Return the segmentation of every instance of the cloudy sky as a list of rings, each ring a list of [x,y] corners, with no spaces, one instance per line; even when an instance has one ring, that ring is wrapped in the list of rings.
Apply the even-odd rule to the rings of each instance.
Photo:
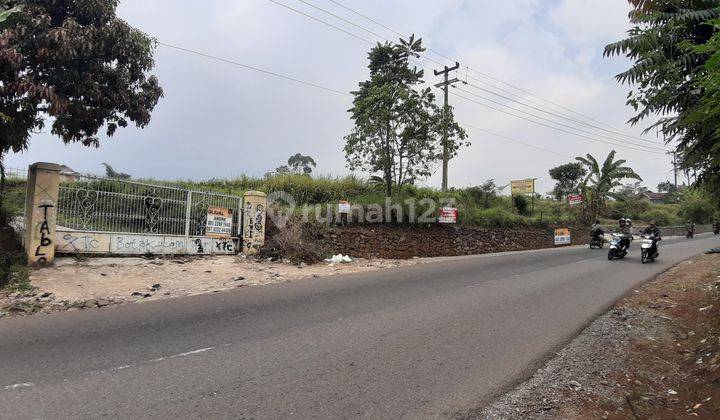
[[[628,87],[618,86],[612,76],[629,66],[627,60],[602,58],[603,45],[622,37],[627,29],[627,0],[337,0],[399,32],[419,34],[434,51],[459,60],[463,67],[457,77],[548,112],[529,108],[466,85],[459,85],[455,93],[488,105],[534,119],[472,95],[479,95],[570,127],[555,126],[574,133],[573,127],[593,133],[569,134],[529,122],[451,95],[458,120],[505,137],[469,128],[472,144],[450,163],[450,184],[459,187],[478,184],[492,177],[501,186],[513,179],[539,177],[539,191],[549,191],[553,185],[546,170],[585,152],[604,157],[613,147],[643,176],[650,187],[670,177],[671,164],[665,155],[632,150],[629,142],[643,143],[617,133],[639,136],[641,129],[625,125],[633,111],[624,105]],[[353,127],[347,113],[352,98],[310,87],[160,45],[156,52],[156,74],[166,92],[146,129],[126,128],[104,142],[98,150],[76,145],[66,146],[47,132],[34,135],[29,151],[8,157],[8,167],[24,167],[35,161],[61,162],[81,172],[102,173],[101,161],[136,177],[198,179],[228,177],[244,174],[259,176],[285,162],[290,155],[298,152],[311,155],[318,161],[318,173],[340,175],[348,173],[342,151],[343,137]],[[169,0],[122,0],[118,15],[162,42],[273,71],[347,93],[367,76],[366,57],[370,44],[273,3],[280,2],[375,42],[381,39],[303,3],[311,3],[390,39],[396,35],[338,6],[331,0],[208,0],[199,8],[196,2]],[[421,61],[430,68],[439,66],[429,60],[451,63],[432,53]],[[530,92],[533,96],[483,76],[478,71]],[[440,180],[439,173],[424,182],[435,187]],[[429,74],[425,76],[432,83],[439,81]],[[623,143],[616,147],[600,141]]]

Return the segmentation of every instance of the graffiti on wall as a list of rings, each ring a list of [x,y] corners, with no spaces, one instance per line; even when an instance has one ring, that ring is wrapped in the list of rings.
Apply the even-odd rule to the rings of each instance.
[[[147,254],[168,255],[189,254],[200,255],[223,254],[235,254],[236,246],[232,239],[218,239],[203,237],[192,237],[187,239],[183,236],[154,236],[139,234],[120,234],[98,233],[75,231],[58,231],[56,235],[55,251],[59,253],[71,254],[76,253],[106,253],[124,255],[138,255]]]
[[[46,247],[52,246],[53,242],[51,234],[50,224],[48,218],[48,209],[55,208],[54,204],[45,203],[38,206],[41,210],[43,214],[42,221],[39,232],[40,234],[40,241],[35,251],[35,256],[39,258],[36,260],[40,263],[47,263],[47,254]]]
[[[261,202],[256,202],[248,200],[245,204],[244,210],[243,229],[243,238],[244,252],[251,253],[255,252],[264,244],[265,228],[265,205]]]

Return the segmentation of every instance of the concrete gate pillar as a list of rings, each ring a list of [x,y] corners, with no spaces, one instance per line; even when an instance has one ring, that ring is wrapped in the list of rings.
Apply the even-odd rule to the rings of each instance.
[[[256,191],[248,191],[243,196],[242,227],[242,252],[246,254],[253,254],[257,253],[258,249],[264,245],[267,202],[267,196],[265,193]]]
[[[50,264],[54,261],[55,251],[56,224],[60,177],[60,165],[51,163],[38,162],[30,165],[28,172],[25,218],[26,225],[25,240],[25,246],[28,262],[30,266]]]

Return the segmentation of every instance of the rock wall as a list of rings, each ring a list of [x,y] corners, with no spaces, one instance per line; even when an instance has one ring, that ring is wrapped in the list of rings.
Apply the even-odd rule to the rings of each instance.
[[[463,226],[441,225],[425,225],[403,226],[374,224],[376,225],[352,225],[333,228],[323,233],[315,233],[313,239],[317,245],[334,253],[348,254],[355,257],[368,258],[372,257],[402,259],[417,257],[455,256],[547,248],[554,248],[553,229],[549,228],[501,229],[491,229]],[[586,228],[573,228],[571,231],[573,244],[587,244],[588,233]]]

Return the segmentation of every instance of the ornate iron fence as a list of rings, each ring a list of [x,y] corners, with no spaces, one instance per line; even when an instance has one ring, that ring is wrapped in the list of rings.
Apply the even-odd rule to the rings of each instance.
[[[208,206],[226,207],[233,211],[232,238],[239,237],[239,214],[241,210],[242,197],[196,191],[169,186],[115,179],[102,178],[83,175],[69,181],[61,182],[59,192],[57,219],[58,228],[94,232],[184,236],[204,236],[207,222]]]

